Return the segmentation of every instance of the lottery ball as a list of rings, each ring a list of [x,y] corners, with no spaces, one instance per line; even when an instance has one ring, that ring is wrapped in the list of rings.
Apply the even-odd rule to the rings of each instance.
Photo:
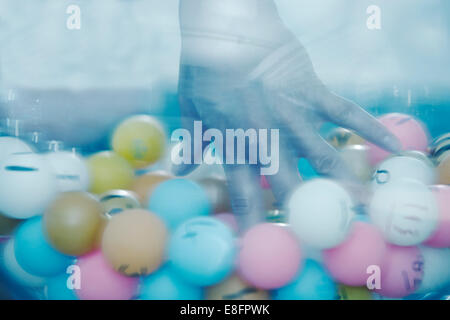
[[[235,217],[232,213],[221,213],[213,215],[215,218],[222,222],[229,227],[233,232],[238,233],[239,229],[237,221]]]
[[[89,173],[88,168],[83,158],[72,152],[56,151],[58,152],[51,152],[44,155],[45,159],[49,162],[53,170],[58,186],[59,192],[76,191],[87,191],[89,188]]]
[[[6,158],[12,154],[19,153],[32,153],[33,149],[27,144],[23,141],[15,137],[4,136],[0,137],[0,163],[4,161]]]
[[[424,125],[413,117],[405,114],[395,113],[390,113],[379,118],[379,120],[393,135],[397,137],[401,144],[402,150],[414,150],[426,153],[428,148],[428,134]],[[369,147],[369,158],[372,165],[376,165],[389,156],[389,152],[371,143],[366,143]]]
[[[168,249],[168,259],[175,272],[186,281],[197,286],[210,286],[220,282],[230,274],[235,264],[236,249],[235,240],[232,232],[226,225],[214,218],[208,217],[198,217],[189,220],[179,226],[173,233],[171,237]]]
[[[373,273],[373,276],[380,276],[380,282],[381,288],[376,288],[375,291],[384,297],[393,298],[401,298],[413,293],[418,289],[423,278],[424,270],[424,261],[422,255],[417,247],[402,247],[388,244],[386,254],[384,260],[380,268],[381,275]]]
[[[374,174],[372,180],[372,188],[376,188],[379,186],[393,181],[405,179],[414,180],[422,183],[426,185],[433,185],[436,181],[436,174],[434,166],[425,156],[423,159],[406,155],[401,156],[396,156],[390,157],[385,160],[379,165]]]
[[[316,248],[325,249],[335,247],[344,241],[349,231],[350,223],[354,215],[352,199],[346,190],[338,184],[330,180],[324,179],[316,179],[307,182],[301,185],[293,192],[288,202],[288,206],[289,216],[288,221],[296,234],[304,243]]]
[[[353,132],[344,128],[339,127],[331,131],[329,135],[327,137],[327,141],[334,147],[338,149],[343,148],[347,146],[354,145],[361,145],[365,143],[364,139],[357,135]]]
[[[87,161],[91,180],[90,191],[97,194],[100,194],[110,190],[119,189],[128,189],[130,186],[134,178],[134,173],[133,169],[127,161],[115,153],[109,151],[105,151],[92,155]]]
[[[144,278],[141,283],[139,298],[141,300],[203,300],[204,295],[203,288],[188,283],[181,278],[167,266],[165,266],[152,274]]]
[[[327,269],[335,280],[340,283],[350,286],[361,286],[366,285],[368,276],[367,269],[372,265],[381,265],[386,249],[386,244],[380,231],[372,225],[361,222],[354,222],[348,238],[337,247],[323,251],[324,263]]]
[[[154,214],[145,210],[139,209],[131,209],[122,212],[113,216],[108,223],[103,233],[102,246],[102,250],[107,260],[116,271],[128,276],[145,276],[155,271],[162,264],[167,234],[166,228],[161,220]]]
[[[330,275],[318,262],[309,259],[306,260],[302,269],[293,281],[286,286],[283,287],[274,291],[273,296],[274,300],[334,300],[337,295],[337,287]]]
[[[105,214],[111,216],[121,212],[125,210],[132,209],[137,209],[141,207],[139,200],[137,199],[137,195],[130,191],[124,190],[111,190],[99,196],[99,200]]]
[[[74,289],[70,287],[70,280],[71,274],[63,273],[57,276],[46,279],[46,296],[47,300],[79,300],[75,293]]]
[[[397,180],[379,187],[374,194],[369,206],[369,213],[373,222],[381,231],[388,242],[402,246],[409,246],[419,244],[428,239],[437,228],[438,216],[438,207],[437,202],[433,194],[428,187],[418,182],[410,180]]]
[[[241,278],[249,284],[258,288],[266,290],[280,288],[293,280],[301,265],[301,249],[297,239],[289,228],[270,223],[263,223],[250,228],[243,236],[240,243],[240,250],[238,258],[238,272]]]
[[[440,248],[450,247],[450,186],[438,185],[436,186],[432,186],[431,189],[437,201],[439,213],[438,224],[437,228],[431,236],[431,237],[426,240],[425,244],[428,246]]]
[[[350,145],[352,146],[347,146],[339,150],[339,152],[342,159],[347,165],[350,170],[354,173],[354,175],[364,182],[369,181],[372,175],[372,167],[370,164],[368,156],[368,147],[361,145]]]
[[[424,272],[422,280],[419,288],[416,293],[419,294],[425,294],[438,291],[447,287],[450,285],[450,248],[430,248],[425,246],[419,248],[421,253],[423,257],[424,265]]]
[[[84,256],[80,257],[77,263],[81,274],[80,281],[81,287],[75,290],[77,297],[82,300],[127,300],[131,299],[137,294],[137,290],[139,279],[132,277],[128,277],[119,273],[113,269],[103,255],[101,251],[95,251]]]
[[[208,195],[200,185],[192,181],[185,179],[172,179],[161,183],[157,186],[150,197],[148,206],[149,210],[158,215],[165,223],[169,229],[173,229],[185,221],[191,218],[208,215],[212,210],[212,206],[208,197]]]
[[[213,286],[206,288],[206,299],[209,300],[269,300],[270,298],[268,292],[251,286],[244,281],[238,276],[238,275],[234,274],[229,277],[223,281]]]
[[[72,256],[79,256],[87,253],[95,248],[98,234],[101,230],[103,209],[99,202],[90,194],[83,192],[66,192],[59,195],[46,211],[44,215],[44,228],[49,242],[54,248],[63,253]]]
[[[137,115],[127,119],[118,125],[113,134],[112,141],[112,149],[119,155],[126,159],[135,168],[142,168],[156,162],[163,156],[165,148],[165,137],[164,130],[156,119],[150,116],[144,115]]]
[[[438,174],[438,178],[439,182],[437,183],[449,185],[450,183],[450,153],[446,153],[446,155],[440,162],[437,168]]]
[[[343,285],[339,285],[338,290],[338,295],[340,300],[373,300],[373,298],[369,290],[365,286],[363,287],[352,287]]]
[[[21,219],[25,219],[42,214],[47,206],[54,198],[57,192],[57,184],[51,168],[42,156],[34,153],[23,153],[19,154],[13,154],[7,157],[0,165],[0,212],[11,218]]]
[[[42,217],[34,217],[22,223],[17,229],[14,234],[15,243],[14,246],[16,259],[20,266],[27,272],[33,275],[43,277],[50,277],[65,272],[67,266],[71,265],[72,258],[57,251],[48,243],[44,234]]]
[[[22,220],[12,219],[5,216],[0,213],[0,239],[2,236],[6,236],[10,234],[20,222]]]
[[[15,252],[14,238],[10,238],[6,244],[3,248],[1,265],[2,269],[6,275],[16,283],[24,287],[39,288],[43,287],[45,282],[45,278],[33,275],[25,271],[18,263],[16,259]]]
[[[447,133],[437,138],[433,143],[431,147],[430,154],[435,158],[437,158],[441,155],[449,150],[450,150],[450,133]]]
[[[173,178],[171,175],[162,171],[158,171],[156,172],[152,172],[144,174],[136,178],[130,186],[130,190],[136,193],[142,205],[148,205],[149,198],[154,190],[160,183],[168,180]]]
[[[207,194],[212,207],[213,212],[218,213],[231,211],[231,204],[227,184],[225,179],[216,178],[212,177],[202,178],[197,181],[199,185],[203,187],[204,190]]]

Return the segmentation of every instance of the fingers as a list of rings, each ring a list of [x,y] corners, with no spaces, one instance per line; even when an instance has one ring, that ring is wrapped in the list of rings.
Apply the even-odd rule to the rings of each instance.
[[[204,150],[210,143],[202,141],[199,146],[195,143],[199,143],[194,140],[195,134],[195,127],[194,123],[199,120],[198,114],[197,114],[194,103],[190,100],[180,95],[179,101],[180,105],[181,121],[183,128],[189,132],[190,141],[188,141],[190,147],[186,149],[191,151],[187,163],[175,164],[172,161],[171,171],[174,175],[179,176],[184,176],[190,173],[197,168],[199,164],[196,164],[195,159],[201,159]]]
[[[262,222],[264,219],[264,205],[263,205],[261,188],[259,182],[259,169],[253,165],[223,165],[226,174],[232,208],[238,222],[240,232],[244,232],[249,228],[258,223]]]
[[[365,139],[391,152],[398,152],[401,148],[400,141],[391,133],[376,119],[358,105],[341,97],[332,93],[326,93],[320,99],[320,104],[325,113],[325,116],[331,121],[343,127],[354,130],[359,135]]]

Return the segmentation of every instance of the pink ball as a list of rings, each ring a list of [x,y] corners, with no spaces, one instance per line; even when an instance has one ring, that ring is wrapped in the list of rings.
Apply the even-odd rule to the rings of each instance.
[[[408,115],[397,113],[390,113],[379,118],[379,121],[392,133],[398,138],[402,146],[402,151],[411,150],[420,151],[426,153],[428,145],[428,135],[426,129],[419,121]],[[389,152],[373,144],[368,142],[369,150],[369,159],[372,165],[375,165],[382,161],[389,156]]]
[[[352,227],[352,230],[348,238],[342,244],[337,247],[323,251],[324,264],[327,268],[334,279],[343,284],[350,286],[365,286],[369,275],[367,272],[368,267],[374,265],[382,265],[384,255],[386,251],[386,244],[381,233],[372,225],[362,222],[355,222]]]
[[[436,230],[432,236],[424,243],[427,245],[433,247],[439,248],[443,248],[450,247],[450,186],[444,185],[439,185],[435,186],[432,186],[431,189],[436,198],[438,203],[439,215],[439,221],[438,226]]]
[[[214,216],[214,217],[222,222],[229,227],[236,233],[238,233],[239,230],[237,221],[234,215],[230,213],[220,213],[215,215]]]
[[[291,281],[296,275],[300,268],[301,260],[301,252],[300,245],[294,234],[288,228],[269,223],[263,223],[253,227],[246,232],[241,240],[241,248],[238,259],[238,271],[242,278],[250,284],[258,288],[265,289],[273,289],[282,287]]]
[[[129,300],[136,294],[139,278],[133,278],[122,275],[114,270],[107,262],[101,251],[96,251],[80,258],[77,264],[80,268],[81,288],[76,290],[76,295],[82,300]]]
[[[381,266],[381,289],[376,289],[376,291],[383,296],[393,298],[401,298],[413,293],[418,289],[423,277],[423,267],[424,261],[422,255],[417,247],[405,247],[388,244],[387,247],[387,251],[382,265]]]
[[[260,178],[260,184],[263,189],[269,189],[271,188],[269,183],[266,177],[267,176],[261,175]]]

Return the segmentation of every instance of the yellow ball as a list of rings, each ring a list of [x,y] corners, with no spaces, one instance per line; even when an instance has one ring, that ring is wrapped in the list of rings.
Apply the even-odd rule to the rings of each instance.
[[[371,300],[373,299],[371,294],[369,290],[365,287],[352,287],[343,285],[339,285],[338,295],[339,295],[340,300]]]
[[[145,115],[137,115],[129,118],[121,123],[115,130],[112,139],[112,147],[115,152],[127,160],[135,168],[142,168],[156,162],[163,156],[165,149],[165,135],[163,129],[155,118]]]
[[[364,139],[357,135],[352,131],[340,127],[335,129],[328,135],[327,140],[332,146],[338,149],[351,145],[364,145],[365,141]]]
[[[134,171],[130,164],[126,160],[115,153],[108,151],[104,151],[91,156],[87,161],[90,173],[91,181],[90,191],[93,193],[100,194],[113,189],[128,189],[134,178]]]

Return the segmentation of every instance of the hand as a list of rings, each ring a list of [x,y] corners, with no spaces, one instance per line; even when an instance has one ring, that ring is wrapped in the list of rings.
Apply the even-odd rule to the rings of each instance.
[[[193,133],[194,121],[202,121],[204,129],[213,128],[218,129],[225,136],[225,129],[279,129],[279,169],[276,174],[267,176],[277,202],[282,205],[288,195],[300,181],[297,166],[297,158],[306,157],[319,173],[350,184],[358,182],[335,150],[319,135],[318,130],[322,122],[328,121],[357,132],[360,136],[392,152],[399,150],[399,142],[379,122],[359,106],[329,91],[316,75],[311,61],[304,47],[285,29],[282,43],[273,48],[262,58],[256,55],[244,68],[238,60],[235,67],[227,61],[228,68],[224,68],[217,56],[206,59],[208,63],[200,66],[193,62],[190,44],[183,46],[181,58],[179,81],[179,91],[181,114],[184,127]],[[237,215],[239,224],[243,230],[262,220],[264,211],[259,182],[259,170],[262,163],[252,164],[224,164],[224,170],[228,181],[233,211]],[[196,167],[191,164],[183,164],[172,168],[176,175],[185,175]],[[204,50],[208,50],[208,40],[211,46],[211,55],[216,55],[217,51],[213,40],[204,38],[201,43]],[[248,54],[253,51],[246,47],[255,45],[251,42],[242,44],[235,41],[236,48],[240,48]],[[277,33],[281,32],[278,24]]]

